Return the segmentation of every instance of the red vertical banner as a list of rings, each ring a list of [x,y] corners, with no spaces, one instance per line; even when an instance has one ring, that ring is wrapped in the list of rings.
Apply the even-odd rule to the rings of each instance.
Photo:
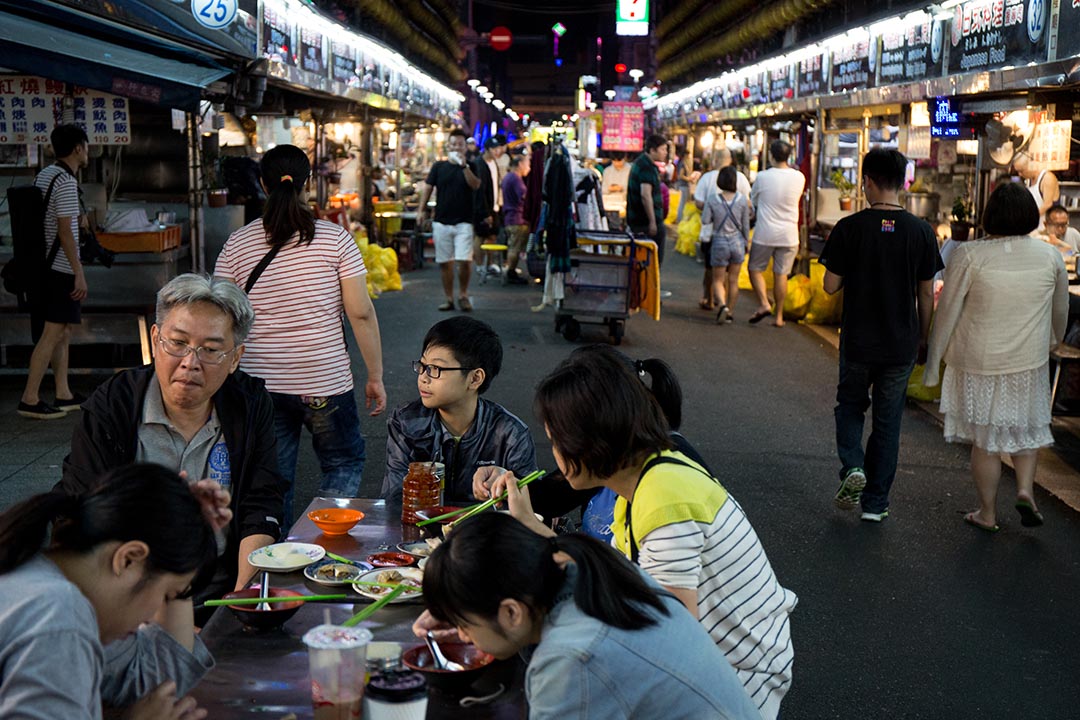
[[[638,102],[604,102],[603,107],[603,132],[601,149],[605,151],[628,152],[639,152],[643,150],[644,142],[644,110],[642,104]]]

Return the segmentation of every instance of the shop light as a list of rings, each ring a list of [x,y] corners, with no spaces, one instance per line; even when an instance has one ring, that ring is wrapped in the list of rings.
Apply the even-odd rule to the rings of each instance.
[[[471,88],[475,88],[481,84],[481,80],[474,78],[467,80],[467,85]]]
[[[636,68],[628,70],[628,75],[636,81],[640,80],[644,75],[644,71]]]
[[[608,100],[614,100],[616,95],[616,91],[612,89],[609,89],[604,92],[605,96]]]
[[[707,130],[699,137],[698,143],[702,149],[702,150],[707,151],[711,149],[715,141],[715,136],[712,130]]]
[[[489,97],[484,97],[484,101],[486,104],[490,104],[492,103],[492,99]]]
[[[492,121],[490,124],[490,131],[491,135],[496,135],[498,132],[498,127],[496,122]]]
[[[482,95],[486,94],[489,90],[488,86],[482,85],[475,86],[475,90],[478,94]]]
[[[383,121],[379,123],[379,128],[384,132],[388,132],[392,131],[394,126],[391,122],[387,121]]]
[[[445,138],[444,134],[441,130],[435,131],[434,138],[435,142],[440,144],[444,142]]]
[[[392,150],[397,149],[398,137],[398,132],[390,132],[388,139],[388,148]]]
[[[495,99],[490,103],[497,109],[501,110],[505,108],[505,103],[499,99]]]

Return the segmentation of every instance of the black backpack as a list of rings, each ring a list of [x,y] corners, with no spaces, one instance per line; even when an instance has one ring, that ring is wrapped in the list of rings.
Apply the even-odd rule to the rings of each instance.
[[[13,244],[13,256],[0,271],[4,289],[17,297],[19,310],[28,310],[30,294],[41,285],[45,272],[55,258],[60,246],[58,237],[53,239],[51,248],[47,251],[44,227],[47,207],[55,184],[62,174],[58,172],[49,185],[44,197],[35,184],[8,187],[7,194]]]

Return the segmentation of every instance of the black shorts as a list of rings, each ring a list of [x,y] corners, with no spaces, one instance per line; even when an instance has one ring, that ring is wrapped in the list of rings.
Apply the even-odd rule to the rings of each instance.
[[[72,299],[71,294],[75,286],[75,276],[50,269],[45,274],[42,289],[33,295],[31,315],[35,325],[47,322],[63,324],[81,324],[81,301]]]
[[[701,251],[704,257],[704,264],[707,270],[712,268],[711,255],[712,240],[700,243]]]

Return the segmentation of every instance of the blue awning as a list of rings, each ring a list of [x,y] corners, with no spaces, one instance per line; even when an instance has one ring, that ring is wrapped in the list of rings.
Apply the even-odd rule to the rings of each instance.
[[[211,62],[201,63],[184,61],[152,54],[5,12],[0,12],[0,67],[6,68],[116,94],[163,106],[189,110],[197,106],[203,88],[231,73],[230,69]]]

